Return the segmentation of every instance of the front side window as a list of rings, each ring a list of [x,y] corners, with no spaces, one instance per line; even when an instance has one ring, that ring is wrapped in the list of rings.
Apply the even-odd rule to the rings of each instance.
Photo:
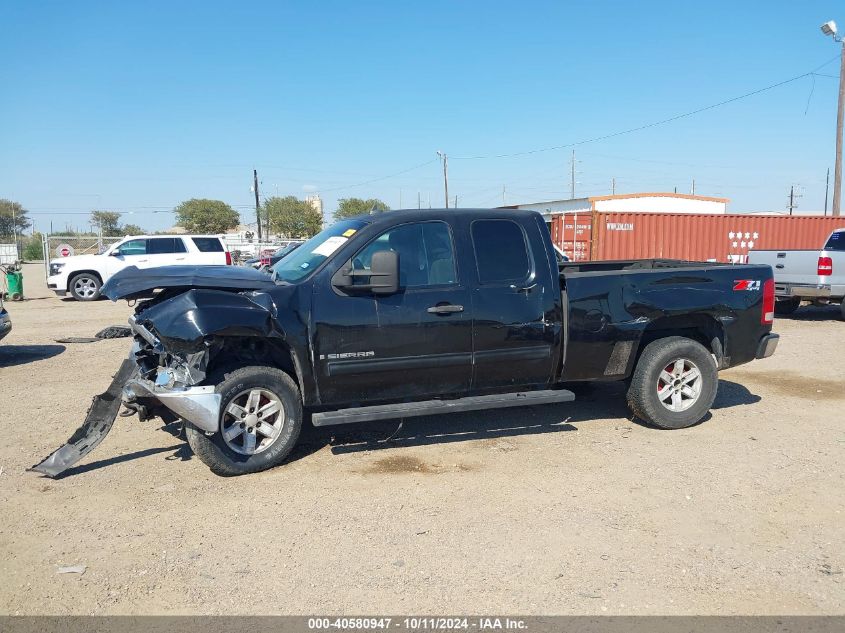
[[[510,220],[478,220],[472,223],[471,231],[480,283],[487,284],[521,281],[527,279],[531,269],[529,255],[522,227]]]
[[[143,239],[134,239],[123,243],[118,247],[118,251],[121,256],[143,255],[147,255],[147,240]]]
[[[448,224],[439,221],[400,225],[390,229],[378,237],[353,257],[354,270],[370,270],[372,258],[375,252],[389,250],[397,252],[399,256],[400,286],[412,288],[456,283],[457,277],[453,245]],[[358,276],[359,283],[369,283],[368,278]]]
[[[181,238],[169,237],[171,238],[152,238],[148,240],[147,247],[147,254],[166,254],[183,253],[187,251]]]

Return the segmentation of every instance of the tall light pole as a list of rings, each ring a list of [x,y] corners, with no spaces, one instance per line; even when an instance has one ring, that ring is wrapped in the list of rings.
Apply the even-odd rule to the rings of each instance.
[[[843,140],[843,122],[845,122],[845,44],[842,37],[837,34],[837,25],[833,20],[822,25],[821,29],[824,34],[832,37],[834,41],[841,44],[840,74],[836,134],[836,148],[832,216],[840,216],[841,190],[842,166]]]

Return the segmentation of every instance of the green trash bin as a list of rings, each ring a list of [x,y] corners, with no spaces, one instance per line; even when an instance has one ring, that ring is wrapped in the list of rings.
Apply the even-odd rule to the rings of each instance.
[[[11,300],[19,301],[23,299],[23,276],[21,271],[8,271],[6,274],[6,279],[8,291],[8,295]]]

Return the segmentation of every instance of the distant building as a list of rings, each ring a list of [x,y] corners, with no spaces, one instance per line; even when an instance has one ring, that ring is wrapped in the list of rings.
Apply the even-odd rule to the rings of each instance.
[[[305,197],[305,202],[308,204],[322,216],[323,214],[323,202],[319,194],[316,193]]]
[[[551,216],[559,214],[588,213],[594,211],[660,213],[686,213],[693,214],[716,213],[726,214],[729,199],[714,197],[674,193],[632,193],[579,198],[505,206],[500,208],[533,210],[540,212],[545,218],[547,223],[551,223]]]

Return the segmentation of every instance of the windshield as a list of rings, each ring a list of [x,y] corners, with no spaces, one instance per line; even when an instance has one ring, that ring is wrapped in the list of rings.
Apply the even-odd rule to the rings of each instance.
[[[299,246],[296,250],[285,257],[272,267],[274,279],[290,282],[296,282],[306,277],[367,223],[360,220],[345,220],[333,224]]]

